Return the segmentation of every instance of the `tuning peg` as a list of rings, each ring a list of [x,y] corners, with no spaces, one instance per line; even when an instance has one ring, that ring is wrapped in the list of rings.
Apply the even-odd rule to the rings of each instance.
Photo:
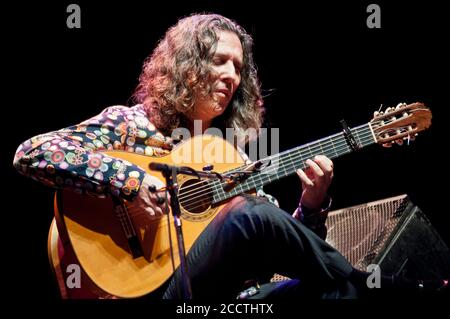
[[[404,107],[408,104],[405,103],[398,103],[396,107],[394,108],[396,109],[400,109],[398,108]]]
[[[409,135],[404,137],[403,136],[403,141],[406,141],[406,145],[408,145],[409,146],[411,139]]]
[[[385,113],[388,113],[394,110],[394,108],[390,107],[388,107],[385,111]]]
[[[375,111],[373,115],[375,116],[373,117],[378,117],[383,115],[385,113],[382,111]]]
[[[413,135],[410,135],[403,137],[404,138],[402,139],[407,141],[407,145],[409,145],[411,141],[414,141],[415,140],[415,136]]]

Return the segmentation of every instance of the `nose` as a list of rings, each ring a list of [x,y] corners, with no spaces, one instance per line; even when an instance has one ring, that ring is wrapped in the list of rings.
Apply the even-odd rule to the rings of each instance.
[[[229,61],[223,65],[223,68],[221,73],[220,74],[220,79],[228,84],[232,84],[234,89],[235,88],[239,85],[240,81],[240,76],[239,72],[232,61]]]

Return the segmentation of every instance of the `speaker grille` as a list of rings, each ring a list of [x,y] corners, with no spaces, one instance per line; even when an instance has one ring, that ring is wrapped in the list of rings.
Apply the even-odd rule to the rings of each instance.
[[[372,263],[387,243],[405,212],[408,206],[409,201],[407,195],[401,195],[346,208],[330,212],[327,219],[326,224],[328,230],[326,240],[329,244],[337,249],[355,268],[365,271],[368,265]],[[270,282],[276,282],[290,279],[275,273]]]
[[[366,270],[368,266],[380,252],[398,224],[409,202],[406,194],[398,196],[330,212],[326,224],[328,229],[327,238],[327,242],[341,252],[354,267],[360,270]]]

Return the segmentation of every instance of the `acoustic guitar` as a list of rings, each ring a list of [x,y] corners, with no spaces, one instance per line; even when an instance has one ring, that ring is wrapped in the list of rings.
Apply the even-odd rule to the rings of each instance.
[[[318,140],[259,160],[258,165],[245,163],[239,152],[228,142],[220,137],[209,135],[199,135],[178,144],[169,155],[161,157],[152,157],[121,151],[104,151],[108,155],[126,160],[143,168],[148,173],[164,181],[163,176],[159,172],[148,169],[151,162],[174,165],[183,159],[183,165],[191,167],[196,170],[201,170],[207,165],[213,165],[215,171],[228,178],[213,180],[200,180],[194,176],[182,175],[178,176],[178,192],[186,251],[188,252],[197,238],[228,201],[234,197],[295,173],[298,168],[304,169],[306,159],[322,154],[332,159],[376,143],[386,146],[396,142],[414,139],[418,132],[425,130],[430,126],[432,116],[430,110],[422,103],[403,104],[374,116],[370,122],[350,129],[344,125],[342,132]],[[102,199],[75,193],[69,190],[57,190],[55,198],[55,216],[60,227],[68,237],[81,266],[88,276],[99,288],[112,295],[125,298],[138,297],[150,293],[166,282],[180,264],[179,260],[175,230],[171,213],[155,217],[146,216],[140,221],[131,219],[126,210],[116,209],[110,197]],[[192,161],[185,162],[192,155]]]

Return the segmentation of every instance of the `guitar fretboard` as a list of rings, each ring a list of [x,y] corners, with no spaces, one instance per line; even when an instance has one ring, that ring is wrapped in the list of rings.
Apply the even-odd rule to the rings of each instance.
[[[228,192],[223,189],[225,182],[217,181],[211,182],[213,198],[213,203],[218,203],[235,196],[251,190],[256,189],[277,180],[295,173],[297,169],[304,169],[306,166],[305,161],[312,158],[317,155],[324,155],[331,159],[339,157],[353,151],[349,145],[343,132],[341,132],[321,139],[265,158],[260,160],[263,164],[262,169],[252,175]],[[376,143],[369,123],[357,127],[350,130],[360,148]],[[234,171],[239,171],[244,169],[246,165],[225,173],[224,174],[232,173]]]

